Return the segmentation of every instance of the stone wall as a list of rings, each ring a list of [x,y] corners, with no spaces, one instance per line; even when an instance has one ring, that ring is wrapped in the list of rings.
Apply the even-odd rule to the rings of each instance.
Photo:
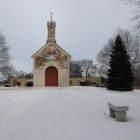
[[[26,87],[26,83],[30,81],[34,81],[33,80],[32,78],[10,78],[10,86],[17,86],[19,82],[21,87]]]
[[[99,77],[87,78],[70,78],[69,80],[69,77],[67,71],[62,71],[60,72],[59,73],[59,78],[58,76],[59,82],[59,86],[63,87],[68,86],[70,86],[70,82],[71,80],[71,86],[80,86],[80,81],[83,80],[88,80],[88,81],[97,83],[100,87],[101,85],[101,79]],[[19,82],[21,83],[21,87],[26,87],[26,83],[29,81],[33,81],[33,79],[31,78],[11,78],[10,80],[10,84],[11,86],[15,86],[15,83]],[[45,80],[44,78],[42,79],[39,77],[35,77],[39,80],[35,80],[35,82],[37,81],[38,83],[33,83],[34,85],[36,84],[36,87],[41,87],[45,86]],[[42,76],[44,76],[43,73]],[[44,85],[42,84],[43,82],[44,84]],[[38,76],[38,74],[36,75]],[[41,74],[40,75],[41,77]]]
[[[88,81],[97,83],[100,87],[101,85],[101,78],[97,77],[92,77],[90,78],[70,78],[71,87],[72,86],[80,86],[80,81],[88,80]]]

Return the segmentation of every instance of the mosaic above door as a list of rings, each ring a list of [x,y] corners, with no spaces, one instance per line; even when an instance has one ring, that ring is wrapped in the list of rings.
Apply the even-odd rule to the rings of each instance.
[[[61,68],[63,69],[67,69],[67,56],[59,49],[52,45],[49,46],[38,55],[36,56],[35,63],[35,67],[37,68],[41,67],[47,63],[48,62],[59,62]]]

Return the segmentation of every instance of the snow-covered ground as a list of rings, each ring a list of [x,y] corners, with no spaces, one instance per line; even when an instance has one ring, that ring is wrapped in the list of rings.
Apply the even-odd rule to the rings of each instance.
[[[132,92],[118,92],[108,91],[104,88],[86,87],[73,87],[63,88],[57,87],[59,88],[24,88],[0,88],[0,140],[140,140],[140,90],[136,90]],[[127,122],[118,122],[111,118],[109,118],[108,103],[109,102],[115,105],[129,105],[129,110],[127,114]]]

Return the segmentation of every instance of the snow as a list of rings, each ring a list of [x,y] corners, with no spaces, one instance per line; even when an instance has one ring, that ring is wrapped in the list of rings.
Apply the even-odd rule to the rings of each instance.
[[[119,140],[139,140],[140,138],[140,90],[136,90],[131,92],[125,92],[109,91],[103,88],[91,87],[69,87],[65,88],[59,87],[57,88],[51,87],[49,88],[0,88],[0,140]],[[129,106],[129,110],[127,114],[127,122],[118,122],[114,120],[116,119],[109,118],[108,102],[109,102],[115,105],[125,105]]]

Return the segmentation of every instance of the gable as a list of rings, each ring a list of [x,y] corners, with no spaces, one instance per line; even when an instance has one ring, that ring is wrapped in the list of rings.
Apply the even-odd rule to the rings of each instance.
[[[47,62],[51,62],[58,61],[63,58],[68,56],[60,49],[52,44],[48,45],[50,46],[46,46],[48,47],[44,49],[36,56],[41,57],[48,60],[47,61]]]
[[[51,46],[52,46],[60,51],[66,55],[70,57],[71,57],[70,54],[69,54],[59,46],[57,44],[53,43],[48,43],[44,45],[44,46],[31,56],[33,59],[36,55],[37,56],[46,51],[46,49],[50,47]]]
[[[65,52],[65,51],[56,45],[52,43],[49,44],[40,50],[33,56],[35,59],[35,66],[36,68],[40,68],[45,65],[47,64],[45,63],[52,62],[58,62],[61,68],[63,68],[67,69],[68,67],[68,59],[71,57],[66,53]]]

